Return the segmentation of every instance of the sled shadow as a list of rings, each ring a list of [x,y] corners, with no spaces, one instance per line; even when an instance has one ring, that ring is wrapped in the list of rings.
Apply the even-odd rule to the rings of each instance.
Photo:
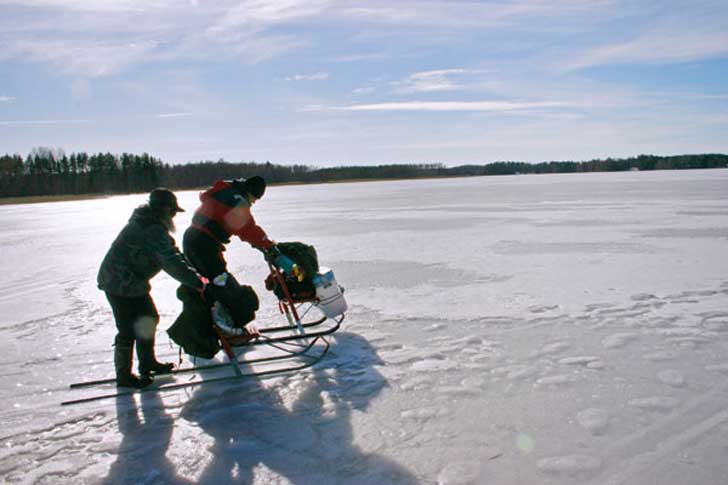
[[[305,377],[287,382],[279,381],[267,389],[260,380],[252,379],[223,391],[200,387],[186,404],[179,416],[194,422],[215,441],[209,450],[213,458],[196,482],[201,484],[230,483],[277,482],[280,475],[293,484],[328,483],[413,484],[418,482],[415,476],[402,466],[383,456],[365,451],[355,445],[351,420],[354,411],[365,411],[371,402],[388,384],[375,366],[382,364],[373,347],[363,338],[355,334],[339,332],[323,360],[310,370],[305,371]],[[381,430],[368,429],[377,438]]]
[[[190,482],[178,476],[174,465],[166,456],[173,430],[174,420],[166,413],[161,397],[157,392],[140,393],[140,407],[136,403],[131,395],[117,397],[116,404],[118,428],[123,437],[118,449],[116,461],[111,465],[108,475],[100,482],[106,484],[149,483],[186,484]]]

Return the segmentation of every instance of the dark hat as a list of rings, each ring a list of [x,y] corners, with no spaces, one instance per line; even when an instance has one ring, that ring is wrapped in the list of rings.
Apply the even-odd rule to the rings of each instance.
[[[266,182],[262,177],[258,176],[254,176],[247,179],[239,179],[235,181],[242,185],[243,189],[246,193],[251,195],[259,199],[264,195],[266,188]]]
[[[185,212],[185,210],[178,206],[177,199],[173,192],[165,188],[154,188],[149,195],[149,203],[150,207],[155,208],[168,207],[174,209],[175,212]]]

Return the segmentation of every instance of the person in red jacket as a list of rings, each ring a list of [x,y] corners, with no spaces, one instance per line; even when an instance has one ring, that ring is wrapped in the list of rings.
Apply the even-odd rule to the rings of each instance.
[[[241,287],[233,275],[228,272],[227,263],[223,254],[233,235],[267,255],[274,251],[275,244],[257,224],[251,211],[252,206],[264,195],[266,188],[265,180],[259,176],[254,176],[247,179],[238,179],[230,181],[218,181],[209,189],[200,194],[201,204],[194,213],[191,225],[185,232],[183,238],[183,252],[195,268],[221,290],[217,292],[217,299],[226,306],[236,324],[241,327],[252,319],[258,307],[257,295],[252,302],[251,291],[241,291]]]

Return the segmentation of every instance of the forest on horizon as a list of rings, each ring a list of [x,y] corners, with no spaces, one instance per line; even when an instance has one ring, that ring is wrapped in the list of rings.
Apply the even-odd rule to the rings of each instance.
[[[289,165],[252,162],[204,161],[171,165],[146,153],[140,155],[125,153],[118,155],[107,153],[90,154],[83,152],[66,155],[62,150],[42,147],[33,149],[25,158],[18,154],[0,156],[0,198],[54,195],[118,194],[146,192],[156,187],[162,186],[175,190],[200,188],[211,185],[215,180],[262,175],[269,184],[292,183],[316,183],[355,180],[400,179],[498,175],[661,170],[728,168],[728,154],[701,154],[666,156],[646,155],[617,159],[611,158],[586,161],[554,161],[535,163],[508,161],[447,167],[438,163],[415,163],[366,166],[358,165],[321,168],[298,164]]]

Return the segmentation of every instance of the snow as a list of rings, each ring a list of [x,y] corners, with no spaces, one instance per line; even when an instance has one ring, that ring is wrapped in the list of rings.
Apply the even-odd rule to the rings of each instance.
[[[497,177],[273,187],[255,209],[257,221],[278,241],[300,240],[316,245],[322,264],[331,267],[345,289],[350,311],[327,356],[312,369],[265,379],[251,379],[67,406],[59,403],[100,391],[67,388],[70,383],[112,376],[111,345],[115,331],[109,306],[93,282],[100,260],[142,195],[69,202],[1,207],[0,364],[3,427],[0,433],[0,481],[4,483],[298,483],[709,484],[727,483],[728,383],[728,170]],[[263,300],[258,324],[281,323],[272,295],[264,290],[265,265],[258,252],[234,242],[226,254],[239,280],[253,284]],[[156,352],[166,359],[177,359],[164,331],[180,311],[173,280],[162,274],[153,281],[153,294],[161,316]],[[197,194],[182,191],[178,238],[188,224]],[[198,378],[216,377],[231,371],[199,372]]]

